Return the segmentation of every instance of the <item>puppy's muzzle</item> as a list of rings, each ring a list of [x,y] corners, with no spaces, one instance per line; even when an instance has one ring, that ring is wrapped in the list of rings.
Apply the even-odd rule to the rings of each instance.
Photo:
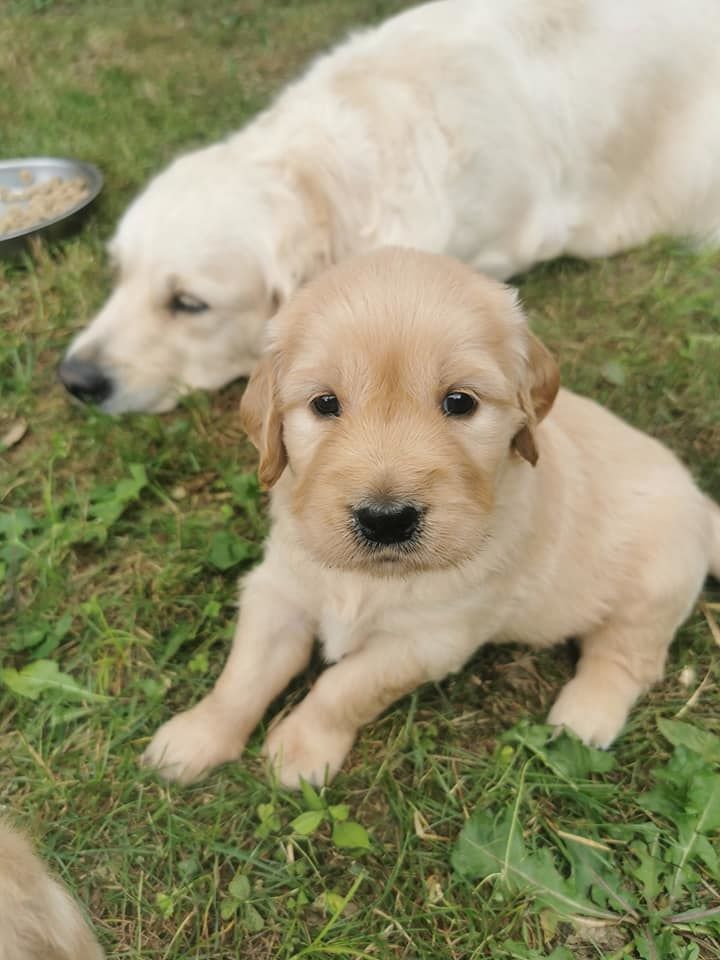
[[[422,521],[422,510],[412,504],[400,502],[369,502],[352,510],[353,525],[359,540],[374,546],[386,546],[406,544],[417,536]]]
[[[69,393],[84,403],[92,403],[99,404],[105,401],[113,391],[113,384],[111,379],[105,375],[101,368],[91,362],[71,357],[66,357],[59,366],[58,371],[59,378]]]

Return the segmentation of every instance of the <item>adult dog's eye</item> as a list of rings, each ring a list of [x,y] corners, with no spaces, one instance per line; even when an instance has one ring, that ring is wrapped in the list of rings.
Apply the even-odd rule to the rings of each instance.
[[[322,394],[312,399],[311,404],[314,410],[319,416],[326,417],[335,417],[339,416],[341,410],[339,401],[336,395],[332,394]]]
[[[185,293],[177,293],[172,296],[169,307],[172,312],[177,313],[181,312],[188,313],[200,313],[208,310],[208,304],[198,298]]]
[[[452,391],[445,396],[442,402],[442,409],[445,414],[449,416],[467,416],[474,412],[478,405],[477,400],[469,394],[459,391]]]

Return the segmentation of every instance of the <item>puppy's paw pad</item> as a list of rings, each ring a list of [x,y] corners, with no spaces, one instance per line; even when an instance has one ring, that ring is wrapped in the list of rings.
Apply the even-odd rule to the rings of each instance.
[[[269,733],[262,751],[270,760],[279,782],[288,789],[299,789],[301,778],[319,787],[330,781],[340,768],[354,741],[354,735],[327,730],[291,713]]]
[[[621,732],[627,719],[628,707],[624,698],[619,698],[614,691],[598,691],[575,679],[566,684],[552,708],[548,717],[548,724],[567,729],[576,734],[586,745],[607,749]]]
[[[156,768],[163,778],[182,783],[192,783],[213,768],[240,755],[242,746],[228,738],[218,717],[201,703],[188,711],[178,714],[159,728],[139,760],[143,766]]]

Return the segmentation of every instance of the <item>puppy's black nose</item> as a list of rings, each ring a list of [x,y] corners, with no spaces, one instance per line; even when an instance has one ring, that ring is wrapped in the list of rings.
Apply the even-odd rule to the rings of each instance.
[[[58,369],[59,378],[65,387],[73,396],[86,403],[101,403],[110,396],[113,390],[112,382],[96,364],[72,357],[68,357],[63,360]]]
[[[372,543],[386,545],[404,543],[411,539],[418,529],[421,517],[421,511],[413,505],[400,503],[373,503],[354,509],[353,516],[358,530],[364,539]]]

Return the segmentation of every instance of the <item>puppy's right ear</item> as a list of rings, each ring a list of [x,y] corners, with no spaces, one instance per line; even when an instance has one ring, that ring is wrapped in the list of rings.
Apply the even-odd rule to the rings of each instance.
[[[276,357],[274,353],[266,351],[262,355],[249,380],[242,398],[240,408],[240,417],[241,423],[249,438],[260,454],[258,473],[261,483],[269,489],[279,479],[287,463],[287,456],[282,434],[283,429],[281,416],[276,395]]]

